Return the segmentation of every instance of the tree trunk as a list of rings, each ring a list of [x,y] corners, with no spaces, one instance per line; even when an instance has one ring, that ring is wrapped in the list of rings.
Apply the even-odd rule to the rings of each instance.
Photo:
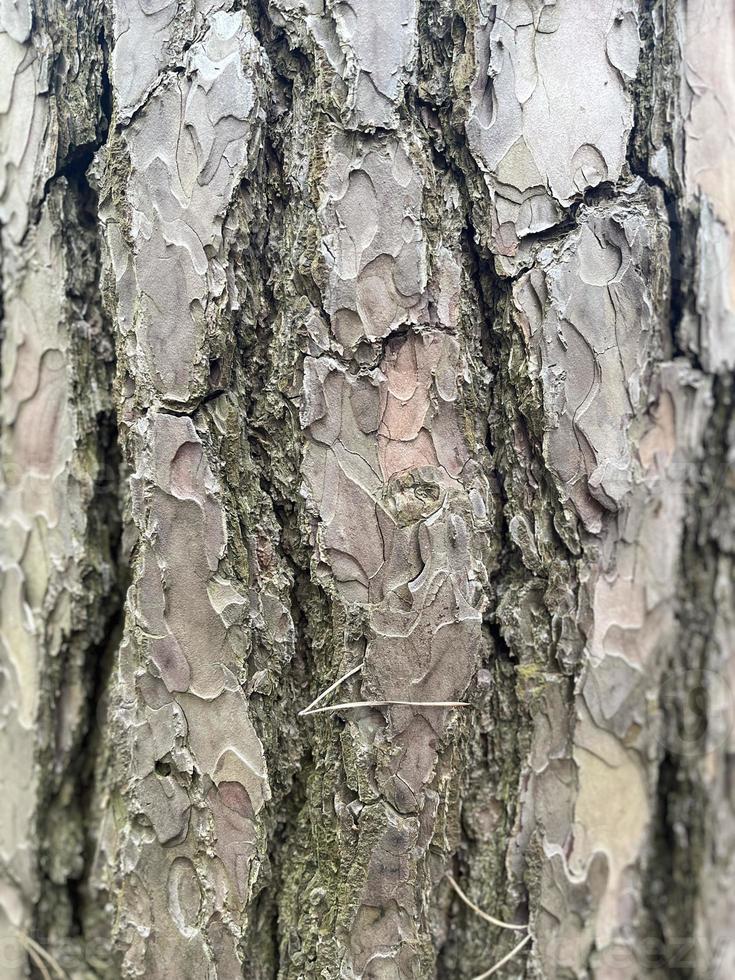
[[[2,260],[2,513],[0,637],[0,973],[5,977],[137,978],[462,980],[490,974],[507,978],[730,978],[735,974],[734,599],[735,345],[735,7],[724,0],[211,0],[0,0],[0,212]]]

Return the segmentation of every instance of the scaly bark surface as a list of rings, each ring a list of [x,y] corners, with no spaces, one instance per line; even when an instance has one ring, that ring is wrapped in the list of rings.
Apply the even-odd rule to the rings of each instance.
[[[735,713],[734,475],[735,267],[735,11],[718,0],[262,0],[0,0],[0,239],[2,266],[2,464],[0,654],[0,971],[9,980],[28,976],[45,954],[71,977],[419,980],[481,977],[525,939],[494,976],[555,979],[726,978],[734,973],[735,813],[731,787]],[[495,927],[460,899],[448,873],[477,906],[520,929]]]

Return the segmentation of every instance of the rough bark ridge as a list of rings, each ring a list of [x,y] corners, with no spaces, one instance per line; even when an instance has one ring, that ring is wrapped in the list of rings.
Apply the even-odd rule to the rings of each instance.
[[[34,942],[75,978],[470,978],[487,970],[519,941],[462,905],[444,877],[449,870],[479,907],[528,927],[532,940],[497,975],[547,978],[732,977],[735,819],[732,782],[735,671],[733,370],[735,366],[734,8],[717,0],[351,0],[0,0],[0,203],[3,335],[0,662],[0,960],[9,980],[27,975]],[[347,673],[316,714],[298,713]]]

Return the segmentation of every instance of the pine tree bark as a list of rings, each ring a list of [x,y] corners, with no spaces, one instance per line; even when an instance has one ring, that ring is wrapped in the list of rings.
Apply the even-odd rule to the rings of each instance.
[[[515,950],[494,975],[509,978],[728,978],[735,974],[735,797],[734,417],[735,323],[735,7],[720,0],[353,0],[0,0],[0,242],[2,266],[2,494],[0,562],[0,973],[10,980],[60,969],[71,978],[361,979],[478,978]],[[449,876],[478,908],[519,928],[494,926],[461,899]]]

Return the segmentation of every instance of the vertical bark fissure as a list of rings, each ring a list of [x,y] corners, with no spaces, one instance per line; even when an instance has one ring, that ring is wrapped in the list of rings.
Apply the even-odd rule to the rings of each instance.
[[[75,273],[67,291],[80,327],[89,323],[90,333],[82,329],[78,338],[80,359],[91,342],[96,371],[81,381],[77,397],[85,398],[84,386],[99,387],[104,400],[95,417],[90,450],[97,467],[94,489],[87,507],[88,539],[84,549],[100,558],[83,583],[90,605],[90,621],[72,634],[58,664],[58,679],[50,678],[52,688],[58,688],[54,701],[49,706],[52,714],[58,711],[67,687],[74,697],[74,684],[83,692],[77,729],[66,748],[68,762],[50,764],[38,826],[42,880],[36,932],[70,969],[83,969],[96,954],[85,942],[86,916],[101,914],[87,892],[97,840],[96,781],[104,775],[99,770],[104,748],[105,701],[121,629],[127,578],[126,557],[122,550],[122,534],[120,453],[115,409],[112,403],[112,384],[115,372],[115,341],[113,325],[101,303],[102,264],[99,237],[97,194],[87,176],[95,155],[107,140],[111,109],[105,31],[102,23],[95,37],[100,59],[96,76],[89,83],[97,94],[95,139],[76,145],[70,141],[64,158],[43,189],[46,197],[55,181],[66,182],[66,229]],[[83,26],[95,35],[93,21]],[[62,100],[66,94],[62,89],[57,97]]]
[[[510,503],[505,486],[513,471],[501,448],[506,443],[509,412],[519,411],[509,390],[505,390],[505,365],[508,353],[502,329],[511,285],[493,272],[494,255],[481,245],[472,219],[471,197],[463,168],[471,164],[456,151],[463,141],[444,105],[432,105],[441,120],[446,145],[441,154],[443,166],[452,171],[462,194],[465,227],[464,246],[468,262],[468,274],[477,299],[484,361],[489,371],[490,390],[484,415],[491,473],[498,500],[498,567],[490,582],[492,600],[483,623],[488,639],[480,674],[483,693],[477,727],[466,753],[461,809],[462,836],[457,852],[458,879],[479,906],[506,920],[523,922],[528,916],[527,884],[519,866],[513,867],[509,854],[514,822],[517,818],[517,794],[530,735],[530,720],[519,671],[523,666],[516,644],[507,642],[499,608],[501,600],[528,579],[509,531]],[[514,946],[519,937],[488,926],[455,898],[450,942],[441,947],[437,968],[439,977],[455,977],[480,972]],[[521,971],[528,950],[513,963],[512,970]]]
[[[4,9],[3,70],[15,96],[2,120],[4,163],[2,185],[4,298],[12,312],[3,341],[3,591],[18,587],[19,622],[10,601],[3,607],[4,676],[2,750],[6,772],[3,852],[8,860],[3,877],[2,919],[4,976],[25,975],[24,935],[39,943],[70,969],[84,967],[85,956],[79,893],[94,836],[94,818],[88,808],[92,768],[96,765],[98,724],[95,701],[107,682],[98,660],[107,645],[118,599],[119,558],[116,541],[119,519],[111,379],[114,368],[114,338],[100,305],[97,201],[85,175],[94,153],[105,142],[107,122],[104,103],[105,54],[101,10],[94,2],[70,7],[20,4]],[[26,700],[35,719],[20,751],[14,740],[12,716],[23,717]],[[26,836],[14,855],[12,840],[19,831]]]
[[[732,523],[732,507],[727,491],[730,484],[733,422],[732,375],[720,375],[714,379],[712,410],[703,436],[704,452],[699,473],[691,474],[686,531],[682,544],[679,604],[679,636],[670,656],[671,681],[664,683],[659,709],[667,719],[666,748],[659,765],[658,800],[650,872],[645,884],[646,903],[660,946],[653,955],[651,965],[662,970],[677,968],[683,977],[719,976],[721,949],[708,945],[707,938],[695,925],[702,908],[705,854],[711,843],[712,824],[716,816],[716,804],[703,778],[702,764],[712,765],[728,732],[722,730],[723,694],[727,713],[732,705],[732,692],[722,675],[716,635],[719,614],[717,586],[723,563],[729,568],[728,542],[721,532]]]
[[[83,582],[90,604],[90,620],[71,634],[58,659],[57,671],[48,678],[55,697],[48,705],[50,730],[67,688],[73,698],[75,684],[83,692],[77,729],[66,747],[67,763],[51,762],[39,807],[40,901],[36,913],[36,933],[52,948],[59,944],[66,964],[84,965],[88,951],[84,947],[85,890],[96,843],[94,797],[94,785],[102,744],[103,707],[119,635],[127,574],[121,546],[121,480],[117,425],[111,397],[115,369],[113,324],[102,307],[100,290],[102,271],[99,237],[97,194],[88,181],[88,171],[96,153],[107,140],[110,114],[106,35],[102,24],[95,38],[101,59],[91,86],[97,92],[95,138],[78,146],[70,141],[65,154],[44,189],[44,201],[58,180],[65,186],[65,230],[75,271],[66,291],[76,318],[80,361],[86,356],[85,347],[92,346],[93,371],[79,383],[78,398],[84,399],[86,385],[101,389],[103,401],[94,419],[90,450],[98,471],[87,510],[88,534],[85,550],[100,557]],[[66,94],[62,88],[56,98],[63,99]]]
[[[652,940],[646,965],[654,976],[675,969],[687,977],[721,974],[720,950],[713,948],[698,922],[704,899],[702,870],[718,806],[703,776],[703,767],[711,768],[721,748],[723,733],[716,730],[723,695],[731,698],[727,680],[721,676],[722,661],[717,652],[718,606],[717,589],[722,557],[722,539],[711,531],[721,523],[717,515],[727,496],[732,372],[713,373],[695,337],[700,328],[692,327],[707,315],[698,304],[697,281],[701,287],[700,199],[693,207],[686,181],[687,150],[681,88],[687,68],[687,46],[682,41],[681,7],[652,0],[644,5],[642,21],[643,56],[636,87],[636,115],[629,148],[631,169],[663,192],[668,214],[671,294],[669,324],[673,356],[687,358],[693,369],[713,378],[713,397],[702,433],[703,452],[700,465],[689,464],[684,483],[686,507],[678,577],[677,616],[680,631],[667,657],[667,674],[659,696],[658,711],[666,719],[662,753],[658,763],[656,805],[653,817],[651,852],[642,889]],[[690,12],[706,36],[711,11]],[[662,153],[674,166],[661,166]]]

